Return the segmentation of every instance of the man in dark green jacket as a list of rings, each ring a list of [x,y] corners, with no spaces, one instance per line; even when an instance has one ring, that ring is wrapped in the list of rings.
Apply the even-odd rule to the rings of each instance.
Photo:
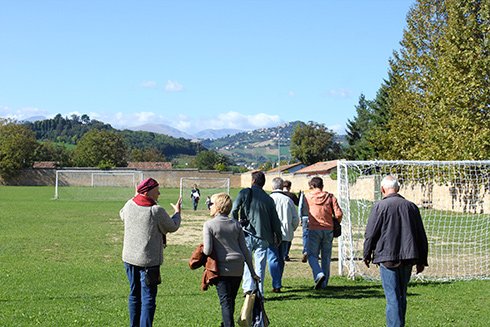
[[[240,218],[245,233],[247,246],[254,257],[256,274],[261,278],[259,286],[260,291],[263,295],[263,285],[265,274],[267,258],[267,249],[272,244],[280,244],[282,240],[281,224],[277,214],[274,201],[263,189],[265,182],[265,174],[261,171],[252,172],[252,187],[241,190],[234,202],[231,217],[238,220]],[[245,266],[242,288],[245,294],[252,291],[254,282],[247,266]],[[246,224],[243,215],[246,215]]]

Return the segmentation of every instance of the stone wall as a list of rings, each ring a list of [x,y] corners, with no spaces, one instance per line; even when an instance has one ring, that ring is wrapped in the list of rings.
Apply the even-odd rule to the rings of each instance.
[[[219,178],[230,178],[230,188],[241,188],[241,178],[240,174],[233,174],[232,172],[206,171],[202,171],[195,169],[173,169],[169,170],[143,170],[143,179],[151,177],[156,179],[162,187],[180,187],[180,181],[181,177]],[[25,186],[55,186],[56,178],[56,169],[50,168],[46,169],[24,169],[19,176],[8,181],[0,179],[0,185]],[[84,174],[83,176],[76,179],[76,185],[91,185],[92,174]],[[81,171],[92,170],[97,170],[96,168],[86,169],[75,169],[71,168],[61,170],[74,170]],[[116,172],[122,170],[126,171],[129,169],[115,169]]]

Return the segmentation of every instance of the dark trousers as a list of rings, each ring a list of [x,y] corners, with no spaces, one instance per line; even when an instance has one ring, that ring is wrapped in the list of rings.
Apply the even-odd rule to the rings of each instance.
[[[242,278],[241,276],[220,276],[217,280],[216,288],[220,302],[223,322],[222,322],[221,326],[226,327],[231,327],[235,326],[234,317],[233,317],[235,309],[235,301]]]

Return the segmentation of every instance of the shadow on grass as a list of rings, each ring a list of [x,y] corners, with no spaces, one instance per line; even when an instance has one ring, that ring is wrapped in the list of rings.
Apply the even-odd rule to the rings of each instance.
[[[313,282],[311,287],[283,287],[281,293],[275,294],[266,294],[266,300],[269,301],[296,300],[301,300],[307,298],[321,298],[344,299],[354,299],[377,298],[384,298],[385,296],[381,283],[374,283],[371,285],[360,285],[338,286],[330,286],[317,290],[313,290]],[[408,287],[408,296],[420,296],[420,294],[413,292],[415,291],[414,287],[427,286],[442,285],[450,283],[445,281],[432,281],[428,282],[424,282],[410,283]]]
[[[266,296],[267,301],[297,300],[301,300],[307,298],[324,298],[347,299],[376,298],[384,298],[384,293],[381,285],[374,285],[372,286],[357,285],[353,286],[331,286],[318,290],[314,290],[313,286],[309,287],[299,287],[301,288],[290,287],[292,288],[284,287],[282,292],[278,294],[274,297]]]

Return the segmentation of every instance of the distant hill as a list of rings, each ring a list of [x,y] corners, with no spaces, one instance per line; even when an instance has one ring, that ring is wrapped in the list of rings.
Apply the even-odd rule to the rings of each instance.
[[[206,129],[191,135],[170,126],[163,124],[145,124],[139,126],[126,128],[135,131],[144,131],[156,133],[163,134],[177,138],[181,137],[187,139],[215,139],[238,133],[244,130],[230,129]]]
[[[264,163],[268,161],[277,163],[279,150],[281,159],[291,161],[292,157],[290,153],[291,137],[294,131],[294,128],[300,121],[294,121],[276,127],[266,128],[261,128],[256,130],[238,133],[215,139],[206,139],[201,141],[202,145],[209,149],[213,149],[219,153],[224,154],[234,159],[237,164]],[[345,135],[337,135],[337,142],[346,145]]]
[[[291,137],[295,125],[299,122],[291,122],[276,127],[266,128],[261,128],[256,130],[238,133],[215,139],[206,139],[201,142],[207,149],[213,149],[219,153],[224,154],[232,158],[239,164],[264,163],[268,161],[275,162],[277,161],[279,149],[281,153],[281,160],[287,160],[291,159],[289,148],[291,144]]]
[[[203,139],[215,139],[225,137],[229,135],[233,135],[238,133],[243,132],[243,130],[233,129],[207,129],[194,134],[194,138]]]
[[[47,119],[43,116],[34,116],[23,120],[23,122],[30,122],[41,121]]]
[[[49,140],[70,145],[76,145],[81,138],[89,131],[93,129],[104,130],[111,132],[117,131],[121,133],[129,150],[138,149],[146,149],[155,148],[168,157],[176,156],[182,154],[189,155],[193,155],[197,154],[199,145],[186,138],[177,138],[156,132],[142,131],[134,131],[126,129],[122,130],[117,130],[110,125],[96,120],[91,120],[88,118],[84,121],[77,116],[66,118],[58,114],[53,119],[37,120],[33,122],[25,120],[24,124],[35,133],[36,140],[45,141]]]
[[[164,134],[172,137],[179,138],[191,139],[194,137],[190,135],[177,129],[167,125],[163,124],[146,124],[139,126],[126,128],[133,131],[143,131],[161,134]]]

